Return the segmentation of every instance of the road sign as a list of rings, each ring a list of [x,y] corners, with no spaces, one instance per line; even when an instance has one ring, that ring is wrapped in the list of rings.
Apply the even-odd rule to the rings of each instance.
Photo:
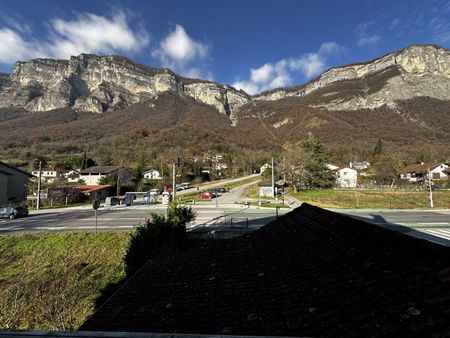
[[[94,200],[93,205],[92,203],[92,208],[95,210],[99,209],[100,205],[100,201],[98,200]]]

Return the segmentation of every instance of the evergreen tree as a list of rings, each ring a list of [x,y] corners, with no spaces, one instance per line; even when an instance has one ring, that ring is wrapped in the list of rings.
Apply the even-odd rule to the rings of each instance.
[[[379,155],[382,153],[383,149],[383,147],[381,139],[378,139],[378,140],[375,146],[374,145],[373,154],[374,156]]]

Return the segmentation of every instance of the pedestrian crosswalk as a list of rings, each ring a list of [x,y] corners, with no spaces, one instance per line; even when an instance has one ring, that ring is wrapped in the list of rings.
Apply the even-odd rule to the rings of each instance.
[[[424,228],[426,229],[421,228],[419,229],[415,229],[417,230],[431,235],[449,240],[450,240],[450,229],[448,228]]]

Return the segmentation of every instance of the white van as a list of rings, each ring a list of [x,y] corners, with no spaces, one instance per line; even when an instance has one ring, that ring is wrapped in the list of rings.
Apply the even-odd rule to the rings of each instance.
[[[172,201],[172,197],[171,193],[167,192],[163,192],[162,197],[162,204],[167,205]]]

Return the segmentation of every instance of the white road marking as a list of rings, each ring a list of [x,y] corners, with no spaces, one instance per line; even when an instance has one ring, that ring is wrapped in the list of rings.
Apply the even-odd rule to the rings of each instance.
[[[34,229],[41,230],[48,230],[53,231],[66,229],[68,227],[37,227]]]
[[[421,223],[417,223],[417,224],[422,225],[431,225],[429,226],[434,225],[438,226],[443,225],[450,225],[450,223],[446,222],[438,223],[430,223],[425,222]]]
[[[145,218],[146,217],[136,218],[108,218],[98,217],[98,221],[112,221],[129,220],[136,221],[144,220]],[[87,221],[91,222],[95,222],[95,218],[84,218],[82,219],[76,219],[72,221],[75,222],[87,222]],[[69,222],[72,220],[62,220],[65,222]],[[44,220],[47,221],[57,221],[55,220]]]
[[[97,228],[111,229],[118,228],[132,228],[135,226],[131,225],[123,225],[115,226],[113,225],[109,226],[105,226],[99,225],[101,226],[97,226]],[[70,229],[94,229],[94,225],[90,226],[81,226],[73,227]]]
[[[433,229],[420,229],[419,231],[433,235],[437,237],[448,239],[450,239],[450,232],[449,230]]]

